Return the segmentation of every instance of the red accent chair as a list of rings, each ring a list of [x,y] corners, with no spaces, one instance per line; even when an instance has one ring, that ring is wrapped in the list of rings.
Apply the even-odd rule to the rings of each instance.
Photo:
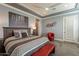
[[[54,33],[50,32],[47,34],[47,36],[49,40],[50,41],[54,41],[54,35],[55,37]]]

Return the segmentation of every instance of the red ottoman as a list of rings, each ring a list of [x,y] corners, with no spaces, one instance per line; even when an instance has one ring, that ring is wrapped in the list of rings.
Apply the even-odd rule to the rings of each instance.
[[[51,52],[55,52],[55,48],[54,44],[48,43],[50,44],[46,44],[42,47],[32,54],[32,56],[48,56]]]

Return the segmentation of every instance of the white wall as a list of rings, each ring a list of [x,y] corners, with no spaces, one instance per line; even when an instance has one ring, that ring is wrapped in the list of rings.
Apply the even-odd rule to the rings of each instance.
[[[41,35],[42,31],[41,33],[42,29],[42,23],[41,25],[42,19],[40,18],[29,16],[29,27],[33,27],[31,26],[35,24],[35,20],[38,19],[39,19],[39,25],[38,25],[39,27],[38,32],[39,30],[39,35]]]
[[[45,33],[49,32],[50,31],[55,33],[55,37],[59,39],[62,39],[63,41],[63,17],[71,15],[79,15],[79,12],[78,10],[77,12],[75,11],[73,12],[67,13],[63,14],[65,13],[57,15],[49,17],[43,19],[42,24],[43,24],[42,29],[42,34]],[[78,39],[79,35],[79,30],[78,32],[79,28],[79,16],[76,18],[75,17],[74,24],[74,39],[77,41],[79,41],[79,37]],[[50,22],[51,23],[55,21],[56,23],[56,25],[52,27],[46,27],[46,24]]]
[[[44,33],[53,32],[55,33],[55,37],[58,38],[63,38],[63,21],[62,17],[50,17],[52,18],[44,19],[43,24],[43,28],[42,32]],[[45,26],[49,23],[54,23],[52,22],[56,22],[57,23],[53,26],[51,27],[47,27]]]
[[[3,38],[3,28],[1,27],[8,26],[9,22],[8,24],[9,21],[8,20],[8,10],[6,9],[2,6],[0,6],[0,38]]]
[[[26,16],[28,16],[29,20],[29,26],[30,28],[31,24],[35,23],[35,20],[36,18],[40,20],[40,24],[41,22],[41,18],[35,16],[28,13],[23,13],[17,10],[6,7],[2,5],[0,5],[0,38],[3,38],[3,28],[1,27],[5,27],[9,26],[9,20],[8,13],[9,11],[12,12]],[[40,26],[39,29],[39,31],[40,29],[39,34],[41,34],[41,26],[39,25]]]

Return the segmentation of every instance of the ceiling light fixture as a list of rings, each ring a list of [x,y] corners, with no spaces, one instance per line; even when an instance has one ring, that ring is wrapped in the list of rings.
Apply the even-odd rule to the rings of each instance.
[[[66,7],[68,7],[68,5],[63,5]]]
[[[45,10],[49,10],[49,8],[45,8]]]

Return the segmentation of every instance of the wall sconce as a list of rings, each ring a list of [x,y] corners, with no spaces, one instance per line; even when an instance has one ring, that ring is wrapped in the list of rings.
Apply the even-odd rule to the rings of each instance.
[[[33,35],[36,35],[36,27],[34,25],[32,29],[33,29]]]
[[[34,26],[31,28],[34,30],[37,28]]]
[[[31,34],[34,35],[36,34],[36,26],[34,25],[33,24],[31,28],[32,28]]]

